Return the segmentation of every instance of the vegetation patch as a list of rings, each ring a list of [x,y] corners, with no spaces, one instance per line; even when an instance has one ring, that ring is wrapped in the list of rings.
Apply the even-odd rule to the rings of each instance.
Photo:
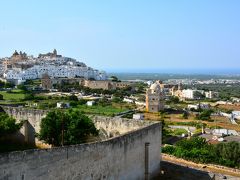
[[[89,106],[85,105],[78,105],[77,108],[78,109],[82,111],[87,114],[94,114],[101,115],[112,116],[117,114],[118,113],[129,110],[130,109],[128,109],[124,107],[114,107],[111,105],[104,106],[98,105]]]
[[[23,91],[17,89],[17,90],[1,91],[0,90],[0,94],[3,96],[3,100],[7,100],[20,101],[24,99],[25,95]]]
[[[58,110],[50,111],[45,118],[42,119],[40,127],[41,127],[40,132],[38,136],[40,140],[42,140],[47,143],[56,146],[65,145],[78,144],[87,142],[87,141],[89,137],[93,137],[98,135],[98,131],[95,126],[91,119],[87,116],[83,114],[80,110],[74,109],[70,109],[66,111],[65,111]]]
[[[188,139],[184,139],[178,142],[177,142],[176,146],[172,146],[166,145],[168,146],[163,147],[162,152],[165,153],[173,155],[180,158],[193,161],[199,163],[211,163],[236,168],[240,168],[240,143],[237,142],[221,143],[214,145],[208,144],[204,138],[194,137],[195,138]]]

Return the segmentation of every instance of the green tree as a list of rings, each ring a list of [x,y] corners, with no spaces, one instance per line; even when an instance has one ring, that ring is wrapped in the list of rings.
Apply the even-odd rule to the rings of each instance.
[[[69,119],[69,123],[66,127],[66,143],[69,144],[76,144],[86,142],[88,137],[91,136],[96,136],[98,135],[98,131],[95,126],[91,119],[78,110],[71,109],[67,112],[67,116]]]
[[[55,110],[48,113],[46,117],[42,119],[40,127],[41,127],[39,135],[39,138],[47,143],[57,146],[61,145],[62,141],[62,137],[63,137],[64,143],[65,145],[72,144],[76,144],[83,143],[87,141],[88,137],[98,135],[98,132],[93,123],[92,120],[85,115],[79,110],[76,110],[70,109],[65,112],[59,110]]]
[[[5,82],[1,81],[0,82],[0,88],[4,88],[5,84]]]
[[[103,106],[111,105],[110,104],[110,103],[106,97],[101,98],[98,102],[98,105]]]
[[[188,119],[189,114],[187,113],[189,112],[184,111],[182,115],[183,120],[184,119]]]
[[[199,148],[199,149],[205,146],[207,146],[207,143],[205,139],[203,138],[195,137],[197,138],[185,139],[184,139],[180,141],[176,144],[177,147],[181,147],[183,149],[189,149],[189,150],[193,148]]]
[[[217,144],[215,149],[216,153],[219,157],[219,159],[220,163],[233,167],[240,167],[240,143],[236,142],[231,142],[227,143],[223,143]]]
[[[71,101],[70,103],[70,107],[77,107],[78,103],[77,101]]]
[[[124,100],[120,97],[115,96],[112,98],[112,102],[119,103],[123,101]]]
[[[6,82],[4,87],[7,88],[13,88],[14,86],[15,85],[9,82]]]
[[[30,80],[25,80],[27,81],[23,83],[26,85],[34,85],[34,81],[29,79]]]
[[[16,123],[16,120],[8,115],[8,114],[1,112],[0,115],[0,137],[3,137],[7,135],[15,132],[21,128],[22,124],[22,122],[18,123]]]
[[[23,84],[21,84],[17,86],[17,88],[25,92],[27,91],[27,87]]]
[[[71,95],[70,97],[69,95],[69,100],[72,101],[78,101],[78,99],[76,95]]]
[[[198,99],[202,99],[205,98],[205,95],[198,91],[194,91],[193,95],[194,97],[194,98]]]
[[[113,82],[119,82],[120,81],[116,76],[112,76],[109,78],[111,78]]]
[[[169,101],[168,99],[168,103],[175,103],[175,104],[179,103],[180,100],[179,99],[177,96],[170,96]]]
[[[213,111],[209,109],[205,109],[207,110],[204,110],[199,114],[196,116],[196,119],[203,120],[210,120],[211,118],[211,114]]]
[[[163,111],[159,113],[160,117],[160,120],[163,121],[166,117],[166,112]]]
[[[147,84],[143,82],[139,82],[135,84],[135,87],[136,93],[145,93],[147,86]]]
[[[24,99],[25,100],[34,100],[35,98],[34,94],[30,93],[31,94],[25,94]]]
[[[87,103],[87,100],[83,99],[80,99],[78,103],[79,105],[83,105]]]
[[[212,145],[207,143],[205,139],[198,137],[194,137],[189,139],[184,139],[176,143],[176,146],[172,147],[163,147],[163,148],[162,152],[166,153],[189,160],[196,161],[194,162],[211,163],[218,164],[231,167],[239,168],[240,166],[240,143],[236,142],[220,143],[216,145]]]

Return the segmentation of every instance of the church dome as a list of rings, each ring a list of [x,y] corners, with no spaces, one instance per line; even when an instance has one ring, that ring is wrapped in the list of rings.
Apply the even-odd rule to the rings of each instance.
[[[16,56],[20,54],[15,50],[15,53],[14,51],[13,56]]]
[[[160,90],[161,88],[159,84],[157,83],[155,83],[151,85],[150,88],[151,90],[156,91]]]

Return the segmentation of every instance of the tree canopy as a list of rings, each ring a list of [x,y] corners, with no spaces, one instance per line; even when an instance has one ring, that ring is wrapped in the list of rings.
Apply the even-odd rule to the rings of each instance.
[[[196,137],[195,138],[185,139],[182,140],[177,143],[176,146],[167,146],[163,148],[162,152],[174,155],[174,156],[197,162],[208,163],[213,163],[231,167],[239,168],[240,166],[240,143],[236,142],[218,143],[220,144],[214,145],[208,144],[206,140],[204,138]]]
[[[90,118],[85,115],[79,110],[74,109],[70,109],[66,111],[56,110],[49,112],[46,117],[42,119],[40,127],[41,127],[39,135],[40,140],[44,140],[47,143],[51,144],[55,146],[58,146],[62,144],[62,137],[63,139],[63,144],[66,145],[73,144],[77,144],[86,142],[89,137],[98,135],[98,131],[94,125],[94,124]]]
[[[196,119],[201,120],[210,120],[211,118],[211,113],[214,112],[210,109],[205,109],[201,112],[199,112],[201,113],[196,115]]]
[[[8,115],[8,114],[1,112],[0,113],[0,137],[3,137],[7,135],[15,132],[21,128],[22,124],[23,123],[16,123],[16,120]]]
[[[75,95],[71,95],[70,97],[69,95],[69,100],[72,101],[78,101],[78,97]]]
[[[112,76],[109,78],[111,78],[113,82],[118,82],[119,80],[116,76]]]
[[[205,95],[198,91],[194,91],[193,95],[195,96],[193,97],[197,99],[201,99],[205,98]]]

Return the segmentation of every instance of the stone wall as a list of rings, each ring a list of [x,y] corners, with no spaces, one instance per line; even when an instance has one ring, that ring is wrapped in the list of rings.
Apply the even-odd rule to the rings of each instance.
[[[32,142],[34,139],[36,133],[39,133],[40,129],[41,119],[45,117],[48,111],[42,110],[38,110],[23,108],[6,106],[2,106],[5,112],[16,119],[18,121],[23,120],[27,120],[24,124],[20,131],[25,138],[25,142]],[[150,122],[137,121],[133,121],[128,119],[124,119],[116,117],[110,117],[94,116],[90,116],[93,121],[97,129],[99,129],[104,132],[107,137],[114,137],[127,132],[138,129],[144,126],[151,124]]]
[[[84,82],[84,86],[92,89],[101,89],[108,90],[112,89],[111,82],[112,81],[97,81],[85,80]]]
[[[2,106],[3,110],[9,115],[13,117],[18,121],[23,120],[27,120],[32,127],[34,128],[37,133],[40,131],[40,127],[41,119],[45,117],[48,111],[44,110],[40,110],[30,109],[18,107]]]
[[[104,141],[92,143],[48,149],[40,150],[30,150],[19,152],[14,152],[2,155],[0,155],[0,179],[19,179],[26,180],[33,179],[37,180],[44,179],[62,180],[69,179],[110,179],[145,179],[145,172],[149,172],[150,176],[160,169],[161,151],[161,123],[153,123],[142,121],[113,118],[97,117],[93,118],[95,123],[98,128],[104,128],[108,132],[112,133],[117,131],[123,135],[114,137]],[[149,143],[149,150],[146,151],[145,143]]]
[[[152,124],[153,123],[149,121],[145,121],[129,119],[117,117],[113,117],[95,116],[90,116],[90,117],[93,121],[97,129],[99,129],[104,131],[107,133],[107,137],[114,137],[132,131],[145,127]]]
[[[15,118],[17,121],[18,122],[22,120],[24,121],[23,125],[19,132],[18,131],[17,136],[12,136],[15,137],[13,140],[15,139],[19,142],[33,144],[39,143],[42,144],[37,140],[36,135],[36,133],[39,133],[40,129],[40,127],[41,119],[45,117],[48,111],[40,110],[29,109],[18,107],[5,106],[1,106],[6,113],[11,116]]]

